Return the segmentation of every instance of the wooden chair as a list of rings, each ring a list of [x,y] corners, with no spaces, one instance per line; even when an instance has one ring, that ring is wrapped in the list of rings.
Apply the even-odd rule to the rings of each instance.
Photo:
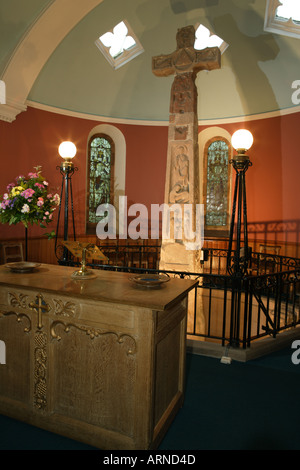
[[[281,246],[277,245],[268,245],[260,244],[260,248],[259,252],[268,255],[266,254],[275,255],[279,255],[281,248]]]
[[[259,256],[260,263],[263,263],[266,273],[270,273],[275,272],[276,268],[276,263],[277,265],[276,258],[280,252],[281,246],[275,245],[267,245],[261,244],[260,243]]]
[[[2,253],[3,263],[11,262],[24,261],[23,252],[23,247],[21,242],[19,243],[2,243]]]

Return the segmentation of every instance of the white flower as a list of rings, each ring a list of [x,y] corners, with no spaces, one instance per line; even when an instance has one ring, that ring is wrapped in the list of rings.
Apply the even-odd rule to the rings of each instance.
[[[24,204],[21,210],[22,213],[28,213],[30,210],[29,206],[27,205],[29,204]]]
[[[52,201],[58,206],[60,203],[60,196],[57,194],[56,193],[53,197]]]

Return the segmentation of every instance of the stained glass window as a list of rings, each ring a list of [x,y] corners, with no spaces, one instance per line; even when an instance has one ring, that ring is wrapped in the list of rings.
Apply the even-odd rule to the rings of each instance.
[[[111,138],[107,135],[97,134],[90,139],[89,146],[88,171],[87,218],[87,232],[92,231],[89,229],[94,229],[100,219],[96,215],[97,207],[101,204],[108,203],[113,204],[113,187],[114,165],[114,144]]]
[[[223,140],[215,140],[208,145],[206,153],[206,186],[205,217],[205,226],[221,227],[225,228],[228,224],[229,202],[229,188],[230,184],[229,177],[229,145]]]

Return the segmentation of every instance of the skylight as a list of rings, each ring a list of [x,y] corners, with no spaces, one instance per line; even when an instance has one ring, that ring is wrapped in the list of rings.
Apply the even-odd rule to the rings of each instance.
[[[111,65],[116,69],[120,67],[143,52],[143,48],[127,22],[124,20],[118,24],[110,31],[103,34],[97,39],[96,44]]]
[[[265,15],[265,23],[264,27],[265,31],[271,32],[284,35],[289,36],[300,38],[300,5],[299,1],[295,0],[267,0],[266,10]]]
[[[219,48],[222,54],[226,49],[227,49],[228,45],[223,39],[218,36],[214,34],[207,28],[204,25],[200,24],[196,29],[196,38],[194,46],[195,49],[200,50],[204,49],[207,47],[219,47]]]
[[[287,20],[292,19],[295,23],[300,22],[300,3],[295,1],[296,0],[280,0],[281,5],[277,7],[276,12],[276,18],[281,19]]]

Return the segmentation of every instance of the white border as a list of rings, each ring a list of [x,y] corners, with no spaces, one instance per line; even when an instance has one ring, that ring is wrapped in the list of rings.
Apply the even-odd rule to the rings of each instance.
[[[26,105],[33,108],[45,111],[76,118],[114,124],[120,124],[152,126],[169,126],[169,121],[160,121],[136,120],[128,118],[114,118],[105,116],[88,114],[78,112],[61,108],[54,107],[33,101],[27,100]],[[300,112],[300,105],[292,107],[261,113],[250,115],[233,116],[233,117],[198,120],[198,125],[216,125],[239,122],[245,122],[282,116],[286,115],[295,114]]]

